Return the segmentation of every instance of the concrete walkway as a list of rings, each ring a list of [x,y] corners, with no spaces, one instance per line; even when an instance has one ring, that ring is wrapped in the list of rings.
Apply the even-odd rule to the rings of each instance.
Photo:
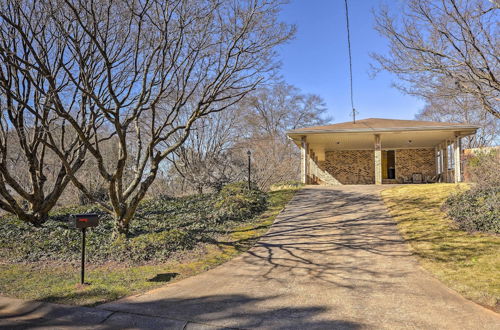
[[[40,327],[65,328],[71,325],[96,328],[128,328],[210,329],[219,328],[317,329],[500,329],[500,316],[468,301],[447,288],[420,267],[399,235],[393,221],[387,214],[379,195],[380,186],[345,186],[337,188],[309,187],[299,192],[278,218],[268,234],[250,251],[215,269],[144,294],[130,297],[92,309],[66,311],[75,319],[67,318],[60,321],[41,321]],[[10,318],[0,318],[0,328],[12,320],[19,322],[19,328],[28,327],[33,323],[14,313]],[[78,314],[87,311],[94,322],[84,324]]]

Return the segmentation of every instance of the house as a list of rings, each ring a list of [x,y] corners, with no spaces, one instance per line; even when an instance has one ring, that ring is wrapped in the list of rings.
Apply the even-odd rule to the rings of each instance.
[[[442,182],[462,182],[461,163],[461,138],[475,134],[478,126],[456,123],[370,118],[351,122],[339,123],[330,125],[302,128],[287,132],[288,137],[301,149],[301,179],[303,183],[312,184],[340,185],[345,184],[374,184],[405,182],[419,182],[437,178]]]

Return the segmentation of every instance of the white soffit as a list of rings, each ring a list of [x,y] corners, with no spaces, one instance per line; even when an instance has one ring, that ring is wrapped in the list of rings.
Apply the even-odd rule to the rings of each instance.
[[[305,136],[311,150],[322,150],[326,151],[333,150],[374,150],[374,133],[317,133],[315,134],[305,134],[301,136],[294,134],[290,134],[296,144],[300,146],[300,140],[302,136]],[[425,148],[433,148],[447,139],[452,141],[455,137],[456,132],[451,130],[433,130],[431,131],[408,131],[386,132],[380,133],[381,139],[382,149]],[[463,136],[474,134],[474,131],[464,131],[459,134]]]

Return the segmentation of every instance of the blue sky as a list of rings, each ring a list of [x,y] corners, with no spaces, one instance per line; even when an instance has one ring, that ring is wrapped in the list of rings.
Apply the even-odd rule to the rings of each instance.
[[[295,24],[298,30],[295,39],[280,49],[282,64],[282,73],[285,81],[298,87],[304,92],[318,94],[326,101],[329,115],[333,117],[334,122],[352,121],[349,91],[349,72],[344,0],[292,0],[290,4],[284,6],[281,19],[288,23]],[[415,114],[423,107],[423,102],[417,98],[403,94],[390,85],[397,79],[392,75],[386,72],[378,74],[373,80],[369,75],[370,65],[373,61],[368,54],[372,52],[387,52],[387,42],[375,31],[372,10],[382,4],[384,0],[349,0],[349,15],[351,31],[351,43],[353,59],[354,101],[358,119],[374,117],[400,119],[413,119]],[[391,0],[391,6],[398,5],[399,1]]]

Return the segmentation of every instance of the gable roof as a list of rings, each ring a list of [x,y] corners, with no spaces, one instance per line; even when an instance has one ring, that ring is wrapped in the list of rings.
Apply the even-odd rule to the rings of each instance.
[[[478,129],[479,126],[461,123],[438,122],[430,121],[406,120],[387,119],[377,118],[369,118],[367,119],[357,120],[356,123],[350,122],[346,122],[322,126],[318,126],[295,129],[286,133],[291,134],[309,133],[360,132],[372,132],[395,131],[409,131],[432,130],[445,130]]]

